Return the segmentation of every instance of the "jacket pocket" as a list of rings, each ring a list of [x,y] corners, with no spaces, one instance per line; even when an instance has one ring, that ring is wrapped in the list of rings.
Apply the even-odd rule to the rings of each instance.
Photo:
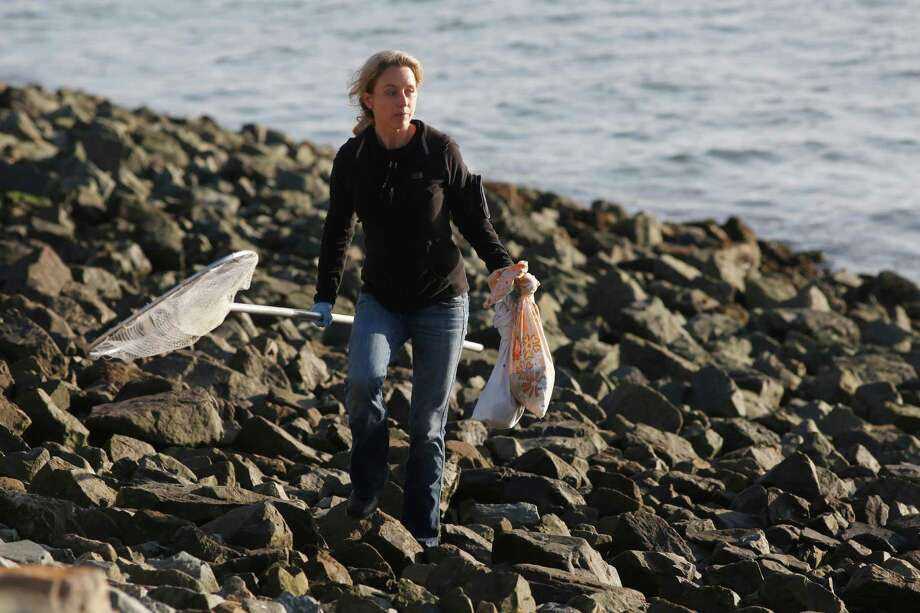
[[[409,208],[414,219],[418,226],[419,231],[435,226],[435,223],[444,212],[444,194],[442,180],[425,178],[412,181],[407,194]]]

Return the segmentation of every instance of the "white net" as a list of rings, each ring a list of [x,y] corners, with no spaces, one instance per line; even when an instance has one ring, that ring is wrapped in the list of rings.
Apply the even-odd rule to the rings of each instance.
[[[128,361],[141,357],[153,356],[189,346],[221,324],[228,314],[237,292],[250,286],[252,275],[258,261],[258,255],[251,251],[240,251],[218,260],[167,292],[133,315],[106,332],[89,346],[89,355],[94,358],[106,356]]]

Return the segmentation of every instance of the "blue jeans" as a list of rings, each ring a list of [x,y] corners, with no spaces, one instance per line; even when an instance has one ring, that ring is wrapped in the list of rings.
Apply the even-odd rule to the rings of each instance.
[[[409,420],[410,447],[405,480],[402,522],[419,542],[429,547],[439,543],[439,509],[445,453],[444,439],[449,395],[452,389],[466,332],[469,309],[468,295],[464,294],[430,306],[406,313],[393,312],[382,305],[370,294],[362,292],[358,301],[349,344],[349,362],[346,383],[346,406],[353,439],[350,470],[354,496],[366,500],[380,495],[387,480],[389,438],[383,388],[391,358],[409,338],[413,342],[413,373]]]

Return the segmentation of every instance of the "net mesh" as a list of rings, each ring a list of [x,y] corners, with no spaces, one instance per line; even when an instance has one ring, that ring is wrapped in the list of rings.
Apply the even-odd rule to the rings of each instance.
[[[167,292],[133,315],[106,332],[89,347],[89,355],[94,358],[106,356],[128,361],[141,357],[153,356],[189,346],[221,324],[228,314],[237,292],[250,286],[252,275],[258,261],[258,255],[251,251],[240,251],[218,260]]]

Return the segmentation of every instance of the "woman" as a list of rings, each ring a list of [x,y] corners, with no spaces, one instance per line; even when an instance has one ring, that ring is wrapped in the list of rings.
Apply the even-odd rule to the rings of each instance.
[[[353,489],[346,508],[351,517],[366,517],[375,510],[388,476],[388,429],[383,387],[390,359],[408,338],[413,343],[413,381],[409,421],[410,449],[404,486],[403,523],[424,547],[439,544],[439,508],[445,452],[444,437],[449,394],[453,386],[468,319],[468,286],[461,254],[452,240],[451,219],[491,271],[513,264],[491,225],[480,177],[469,174],[454,140],[413,117],[423,70],[417,59],[399,51],[384,51],[371,56],[355,76],[349,94],[362,110],[354,134],[338,151],[331,174],[329,207],[325,222],[313,310],[323,315],[321,326],[328,325],[357,217],[363,224],[366,249],[360,294],[350,339],[345,401],[353,440],[350,471]]]

